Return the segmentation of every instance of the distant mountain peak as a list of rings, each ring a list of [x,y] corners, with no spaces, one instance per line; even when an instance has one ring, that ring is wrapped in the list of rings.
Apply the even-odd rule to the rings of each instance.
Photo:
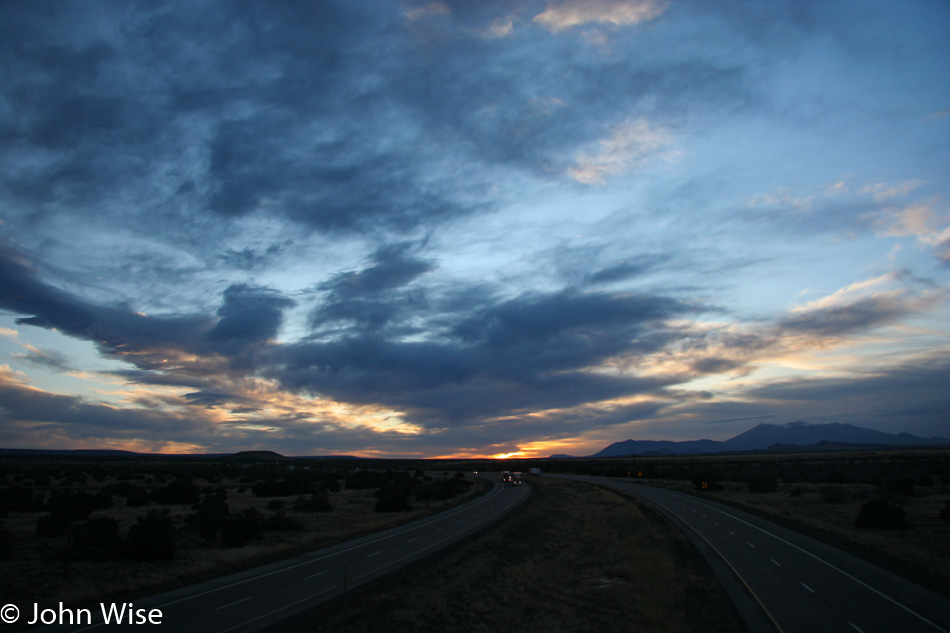
[[[939,437],[921,438],[905,432],[894,434],[838,422],[814,424],[799,420],[783,424],[761,423],[725,441],[701,440],[682,441],[628,440],[614,443],[590,457],[616,457],[648,454],[689,454],[772,449],[779,450],[787,447],[794,449],[806,446],[833,446],[863,445],[885,446],[939,444],[950,444],[950,439]]]

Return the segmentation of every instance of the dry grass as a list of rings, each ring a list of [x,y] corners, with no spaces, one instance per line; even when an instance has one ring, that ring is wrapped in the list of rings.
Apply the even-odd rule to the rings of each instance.
[[[651,510],[615,492],[576,482],[533,478],[534,494],[530,504],[500,525],[432,562],[419,564],[369,585],[344,601],[339,600],[278,627],[280,631],[422,632],[463,631],[469,633],[545,631],[626,631],[674,633],[745,630],[734,608],[700,556],[679,531]]]
[[[15,603],[56,603],[61,601],[72,607],[105,599],[146,595],[272,561],[399,525],[442,510],[482,493],[491,484],[478,478],[476,484],[468,494],[449,501],[428,501],[414,503],[414,511],[405,513],[376,513],[374,490],[347,490],[330,495],[335,508],[332,512],[307,513],[290,511],[295,496],[283,498],[287,514],[301,521],[307,529],[297,532],[267,532],[265,538],[242,547],[228,548],[218,542],[209,545],[198,536],[185,530],[178,540],[174,559],[166,562],[146,563],[125,560],[113,561],[65,561],[66,538],[40,538],[35,535],[36,520],[46,512],[13,512],[3,520],[3,527],[15,533],[16,541],[10,560],[0,562],[0,595]],[[120,521],[120,534],[125,534],[137,516],[154,509],[168,509],[177,526],[184,526],[186,516],[193,511],[190,505],[150,506],[126,508],[120,498],[117,507],[96,511],[91,516],[110,516]],[[232,512],[251,506],[267,515],[274,514],[265,508],[270,499],[257,498],[250,491],[238,492],[232,488],[227,499]]]
[[[725,482],[723,491],[703,492],[703,496],[720,499],[816,528],[864,548],[868,548],[912,570],[919,571],[950,583],[950,523],[940,519],[939,513],[950,496],[950,485],[917,486],[914,495],[900,498],[900,502],[907,513],[908,528],[896,530],[857,529],[853,524],[861,506],[878,494],[878,486],[859,484],[814,484],[808,483],[780,484],[775,493],[748,493],[746,484]],[[667,481],[649,483],[684,491],[693,491],[692,483]],[[800,491],[800,496],[791,496],[792,490]]]

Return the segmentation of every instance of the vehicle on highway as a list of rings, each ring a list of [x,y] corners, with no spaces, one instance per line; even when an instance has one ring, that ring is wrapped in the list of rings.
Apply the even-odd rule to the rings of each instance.
[[[510,485],[512,482],[512,474],[508,471],[503,471],[502,474],[502,484],[506,485]]]
[[[512,484],[515,485],[523,485],[522,474],[521,472],[515,472],[513,473],[512,474]]]

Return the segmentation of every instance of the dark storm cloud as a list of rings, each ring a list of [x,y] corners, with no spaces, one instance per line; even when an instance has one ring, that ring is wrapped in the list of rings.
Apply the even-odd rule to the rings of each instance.
[[[909,313],[906,297],[882,296],[860,299],[845,305],[838,305],[814,309],[790,315],[778,321],[777,326],[779,330],[800,332],[806,334],[830,337],[838,337],[869,330],[874,327],[895,322]]]
[[[682,122],[699,104],[714,105],[724,110],[745,110],[755,97],[743,66],[719,65],[699,58],[673,61],[661,61],[637,55],[637,62],[606,60],[600,53],[577,46],[577,39],[553,37],[542,29],[536,29],[517,44],[471,37],[426,43],[418,53],[416,66],[407,69],[395,89],[427,127],[448,133],[471,148],[480,162],[518,167],[544,176],[569,166],[563,160],[608,135],[612,127],[626,122],[633,112],[661,122]],[[537,54],[525,54],[528,46],[564,63],[554,64],[540,63]]]
[[[100,24],[97,12],[57,3],[9,4],[2,9],[4,67],[18,71],[2,76],[13,115],[0,131],[10,141],[0,159],[18,167],[4,171],[4,188],[37,213],[67,213],[81,202],[126,222],[132,214],[155,231],[200,243],[199,232],[211,239],[215,218],[238,218],[264,213],[321,231],[407,231],[491,207],[490,176],[474,166],[512,165],[546,177],[569,166],[563,159],[601,139],[635,112],[662,120],[682,119],[698,105],[743,109],[755,95],[744,65],[712,62],[688,51],[670,60],[636,53],[660,36],[650,31],[612,43],[628,55],[607,56],[570,35],[555,35],[529,22],[543,4],[522,6],[518,39],[488,39],[469,20],[485,25],[509,16],[510,6],[454,7],[457,14],[445,23],[452,37],[420,37],[405,7],[385,2],[376,4],[198,5],[168,8],[134,4]],[[238,250],[227,254],[225,260],[247,270],[262,254]]]
[[[325,301],[311,314],[311,325],[318,330],[326,328],[328,324],[354,324],[359,331],[377,331],[396,320],[404,320],[428,307],[423,289],[405,290],[404,288],[423,274],[434,269],[435,263],[412,256],[412,251],[420,246],[410,243],[398,243],[382,247],[373,255],[371,264],[362,270],[339,273],[327,281],[319,284],[318,289],[327,292]]]
[[[138,409],[112,407],[104,404],[90,403],[79,397],[53,394],[23,386],[0,374],[0,399],[3,403],[4,417],[11,425],[28,424],[48,424],[51,430],[63,432],[72,437],[83,439],[90,437],[98,439],[104,431],[109,437],[126,437],[138,439],[145,433],[152,439],[169,439],[168,433],[174,434],[176,442],[186,440],[188,435],[207,430],[201,421],[181,415],[152,409]],[[12,432],[8,425],[4,432]]]
[[[455,327],[455,334],[463,341],[482,343],[488,347],[527,346],[535,347],[559,339],[583,338],[586,345],[595,344],[604,337],[637,336],[644,324],[692,310],[675,299],[646,295],[609,294],[596,292],[582,293],[569,289],[557,293],[542,295],[526,295],[478,311]]]
[[[236,284],[227,289],[216,320],[208,316],[196,315],[152,317],[121,308],[98,306],[40,281],[31,263],[20,254],[8,248],[0,247],[0,308],[16,313],[35,315],[18,319],[18,323],[58,329],[63,334],[94,342],[102,353],[129,361],[141,369],[163,369],[170,351],[201,355],[215,352],[236,359],[275,337],[282,320],[282,311],[294,305],[293,301],[269,289]]]
[[[213,408],[219,405],[228,404],[240,399],[231,394],[211,392],[209,391],[202,391],[184,394],[184,398],[189,404],[202,406],[208,408]]]
[[[419,276],[433,269],[434,263],[412,257],[410,251],[414,245],[407,243],[399,243],[380,247],[373,256],[373,263],[368,267],[358,272],[341,273],[318,287],[323,290],[329,290],[335,296],[344,298],[380,292],[404,286]]]
[[[286,240],[282,242],[273,244],[262,250],[246,247],[239,250],[229,249],[223,254],[217,257],[228,266],[242,270],[251,270],[265,267],[276,258],[280,256],[285,249],[292,244],[292,240]]]
[[[233,219],[262,209],[319,230],[409,229],[421,223],[470,212],[470,205],[456,200],[457,185],[432,170],[449,155],[444,151],[424,156],[412,142],[418,135],[385,92],[390,80],[399,81],[394,48],[403,48],[399,7],[385,4],[376,7],[292,4],[270,7],[227,5],[166,8],[129,4],[115,25],[102,29],[96,12],[50,2],[38,5],[2,8],[3,68],[4,94],[13,113],[0,128],[0,136],[8,141],[0,159],[18,167],[3,174],[7,191],[44,212],[60,212],[63,203],[109,206],[116,201],[134,199],[143,219],[166,233],[202,224],[192,211],[201,209]],[[43,159],[24,161],[25,155]]]
[[[149,317],[124,309],[96,306],[39,280],[30,262],[21,255],[8,248],[0,246],[0,307],[15,313],[34,315],[17,321],[23,324],[38,325],[59,330],[68,335],[95,342],[103,352],[118,355],[146,354],[136,358],[138,362],[146,362],[147,357],[154,349],[166,346],[182,349],[196,349],[201,334],[211,326],[210,320],[200,316]]]
[[[372,334],[372,326],[366,326],[364,332],[330,342],[293,344],[272,352],[270,373],[286,386],[353,402],[379,403],[406,411],[414,422],[436,427],[475,419],[578,404],[660,389],[676,380],[668,378],[622,377],[583,371],[609,357],[628,353],[649,353],[670,341],[661,324],[665,319],[690,312],[695,308],[667,297],[613,295],[566,290],[554,293],[525,295],[452,315],[443,313],[437,318],[445,325],[443,337],[427,342],[405,342]],[[472,305],[455,297],[451,305],[472,309]],[[476,288],[475,293],[484,300],[488,295]]]
[[[243,284],[235,284],[224,290],[224,304],[217,310],[218,320],[214,327],[207,333],[207,338],[215,350],[230,356],[235,356],[276,337],[283,318],[283,310],[296,305],[293,301],[270,289],[254,287]]]
[[[612,376],[584,371],[611,356],[655,351],[671,340],[661,325],[665,319],[691,312],[695,308],[670,298],[646,295],[617,295],[569,290],[552,293],[535,293],[482,305],[475,312],[441,313],[443,338],[425,342],[409,342],[376,334],[372,324],[356,323],[347,336],[324,343],[277,344],[272,342],[292,301],[269,289],[236,284],[226,290],[216,319],[201,316],[148,317],[126,310],[96,306],[41,282],[24,259],[8,248],[0,259],[0,306],[13,312],[32,314],[65,334],[95,342],[103,353],[134,363],[139,369],[120,373],[132,383],[193,387],[186,399],[197,405],[212,406],[241,398],[239,393],[214,387],[228,373],[275,376],[288,388],[334,397],[344,401],[404,408],[414,421],[433,426],[542,408],[567,406],[661,389],[675,380]],[[396,291],[428,270],[432,264],[413,256],[405,246],[380,249],[372,266],[351,276],[338,276],[327,282],[330,305]],[[476,297],[484,302],[490,295],[475,287],[470,302],[453,298],[448,305],[471,310]],[[173,351],[200,357],[195,361],[176,360]],[[228,365],[215,364],[210,351],[222,356]]]

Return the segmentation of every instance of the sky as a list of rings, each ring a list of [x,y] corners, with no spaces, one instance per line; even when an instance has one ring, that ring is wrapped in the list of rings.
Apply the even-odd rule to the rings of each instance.
[[[760,423],[837,422],[926,437],[950,434],[950,11],[947,2],[630,0],[273,2],[55,2],[12,0],[0,3],[0,447],[105,448],[152,452],[228,452],[269,449],[287,455],[442,457],[587,455],[617,440],[728,438]]]

